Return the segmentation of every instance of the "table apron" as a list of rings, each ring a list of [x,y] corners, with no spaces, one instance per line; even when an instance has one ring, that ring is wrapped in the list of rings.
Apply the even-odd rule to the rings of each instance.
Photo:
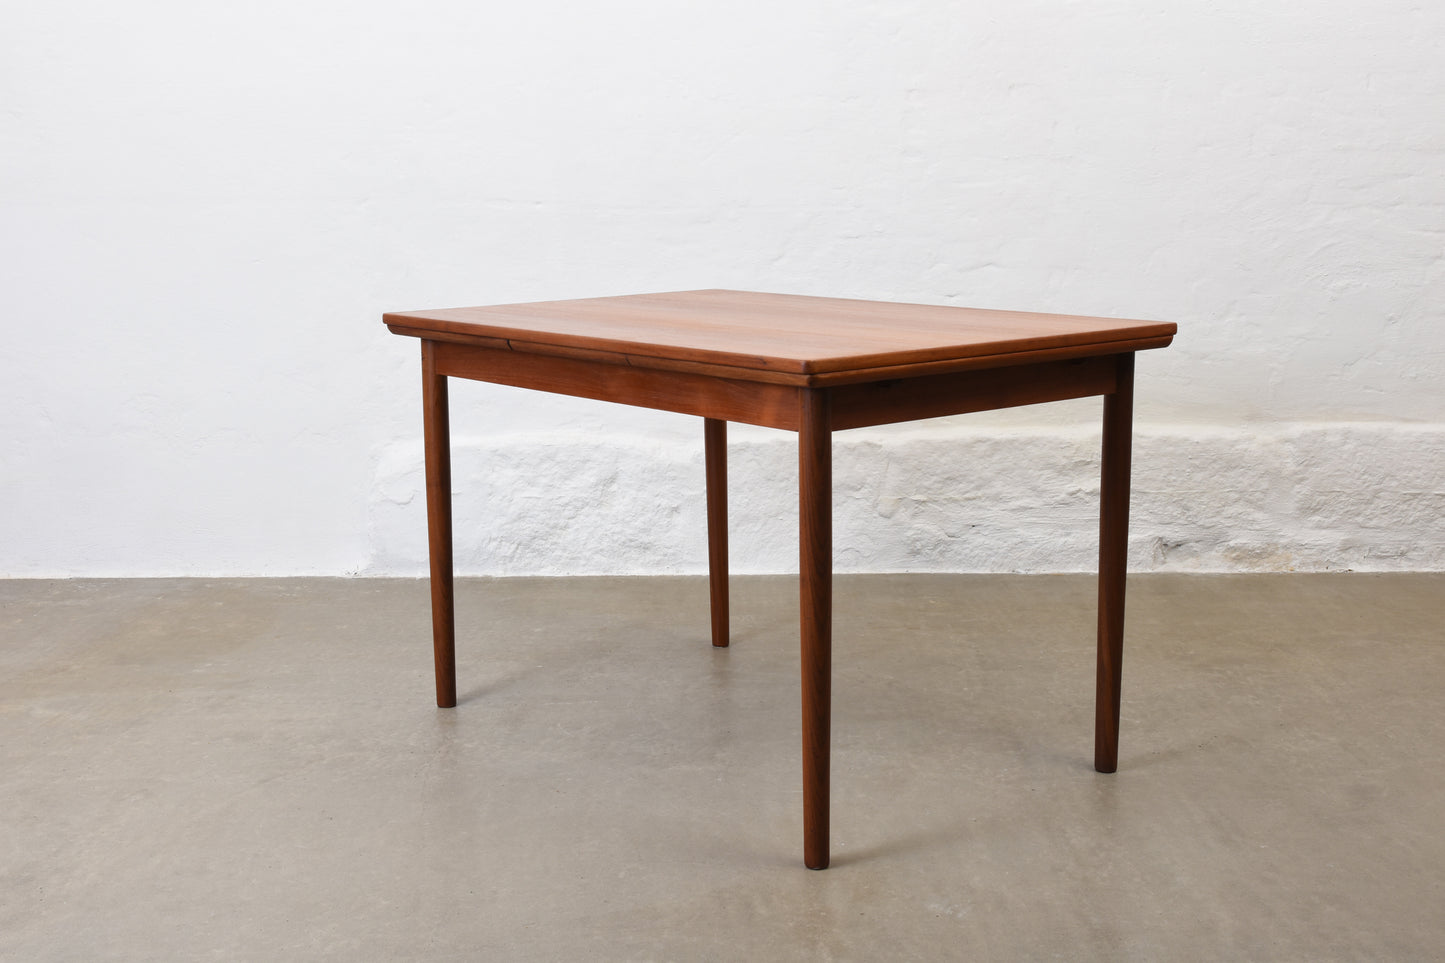
[[[831,387],[831,428],[840,430],[1114,393],[1118,384],[1119,354],[967,371]]]
[[[729,421],[796,431],[799,423],[800,387],[729,379],[709,375],[629,366],[430,340],[438,374]]]
[[[842,430],[1114,393],[1118,384],[1118,365],[1126,353],[817,388],[730,379],[682,371],[663,370],[440,341],[429,341],[438,374],[779,429],[798,431],[803,392],[825,392],[830,396],[831,430]]]

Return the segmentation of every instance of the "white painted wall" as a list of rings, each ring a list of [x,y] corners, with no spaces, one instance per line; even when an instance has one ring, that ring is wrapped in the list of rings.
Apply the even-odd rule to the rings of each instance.
[[[1140,357],[1134,565],[1170,569],[1441,569],[1445,556],[1445,5],[1390,0],[1287,3],[1022,0],[1009,4],[761,2],[283,3],[52,2],[0,5],[0,284],[5,311],[0,373],[0,575],[419,573],[424,559],[416,344],[385,333],[381,311],[711,286],[1177,320],[1176,345]],[[454,388],[460,568],[501,573],[701,571],[701,426],[681,417],[464,383]],[[838,559],[844,569],[1062,570],[1092,565],[1096,400],[839,435]],[[793,565],[792,464],[787,435],[734,430],[735,567],[772,572]]]

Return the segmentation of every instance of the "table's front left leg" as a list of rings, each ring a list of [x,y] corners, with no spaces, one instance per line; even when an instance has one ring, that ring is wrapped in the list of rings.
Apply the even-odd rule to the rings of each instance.
[[[800,641],[802,717],[804,834],[805,865],[811,869],[825,869],[829,864],[832,567],[832,516],[831,427],[829,397],[825,389],[803,389],[799,430],[800,547]]]
[[[430,580],[437,706],[454,707],[457,703],[455,669],[452,522],[448,389],[446,376],[436,373],[435,342],[422,340],[422,353],[425,466],[429,545]]]

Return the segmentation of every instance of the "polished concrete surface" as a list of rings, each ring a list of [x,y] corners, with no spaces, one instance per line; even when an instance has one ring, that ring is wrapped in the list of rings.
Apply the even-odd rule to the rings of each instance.
[[[702,579],[520,579],[459,582],[459,708],[433,706],[426,584],[408,580],[0,581],[0,960],[1211,960],[1442,959],[1445,944],[1445,575],[1141,576],[1131,580],[1119,773],[1092,772],[1093,580],[1082,576],[915,576],[839,577],[835,634],[833,868],[817,873],[802,868],[795,586],[790,578],[735,578],[733,647],[716,651],[707,642],[706,589]]]

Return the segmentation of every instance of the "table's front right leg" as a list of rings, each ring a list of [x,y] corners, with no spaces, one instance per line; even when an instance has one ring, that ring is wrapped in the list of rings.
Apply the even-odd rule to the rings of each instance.
[[[811,869],[825,869],[829,864],[832,569],[832,518],[831,425],[829,397],[824,389],[804,389],[799,430],[800,545],[800,645],[802,716],[804,848],[805,865]]]
[[[437,706],[454,707],[457,702],[455,674],[455,644],[449,414],[446,376],[436,373],[435,342],[422,340],[424,438],[431,597]]]

